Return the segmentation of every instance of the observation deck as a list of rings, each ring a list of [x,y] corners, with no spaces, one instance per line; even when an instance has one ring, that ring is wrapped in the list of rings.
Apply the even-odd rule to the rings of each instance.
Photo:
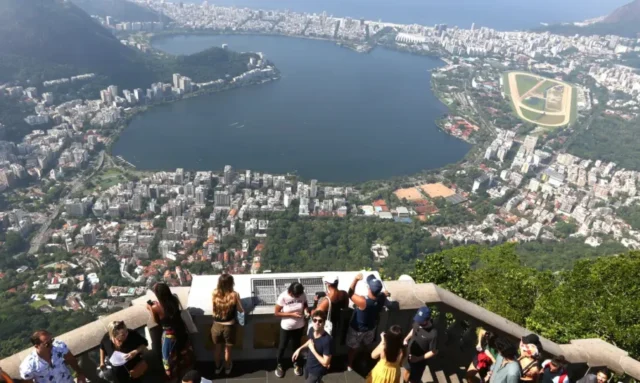
[[[247,312],[245,326],[239,328],[236,344],[233,351],[234,368],[230,376],[213,377],[213,346],[210,336],[210,329],[213,322],[211,314],[211,294],[217,283],[218,275],[194,276],[191,287],[172,288],[193,321],[187,325],[194,331],[190,334],[197,362],[195,367],[207,378],[215,381],[250,382],[303,381],[289,369],[282,380],[274,375],[280,320],[274,316],[275,299],[291,282],[298,281],[303,284],[309,300],[313,299],[315,292],[323,291],[322,280],[323,275],[339,275],[339,288],[346,291],[357,272],[313,272],[303,273],[234,275],[237,290]],[[504,318],[431,283],[418,284],[406,276],[399,280],[383,282],[385,289],[391,294],[392,308],[381,313],[377,330],[378,334],[394,324],[400,325],[405,333],[409,331],[416,309],[426,304],[435,310],[434,323],[440,334],[439,354],[423,377],[423,382],[452,383],[466,382],[465,372],[475,354],[476,328],[481,327],[512,339],[515,343],[530,331]],[[145,356],[150,362],[150,368],[144,382],[160,382],[165,381],[159,357],[161,330],[153,321],[145,307],[148,299],[156,299],[151,291],[134,301],[131,306],[64,334],[54,334],[57,339],[64,341],[78,358],[81,366],[91,382],[104,382],[96,376],[99,344],[106,332],[106,325],[111,321],[123,319],[128,327],[142,332],[149,340],[150,350]],[[578,339],[566,344],[558,344],[540,337],[545,353],[549,356],[564,355],[569,362],[581,365],[585,370],[606,367],[617,374],[640,380],[640,363],[629,356],[627,352],[599,339]],[[323,381],[328,382],[361,382],[375,363],[363,352],[353,372],[346,372],[346,356],[345,335],[350,315],[345,311],[337,320],[333,317],[336,351],[330,373]],[[20,362],[31,352],[30,348],[1,360],[0,367],[12,376],[18,377]],[[358,283],[356,293],[366,293],[365,283]]]

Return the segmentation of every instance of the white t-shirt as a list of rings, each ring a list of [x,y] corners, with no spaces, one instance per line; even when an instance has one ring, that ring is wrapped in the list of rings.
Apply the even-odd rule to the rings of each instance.
[[[277,305],[282,307],[282,312],[287,313],[297,312],[304,313],[304,307],[307,300],[306,295],[303,293],[300,297],[296,298],[289,295],[287,291],[285,291],[277,298]],[[304,316],[300,318],[288,317],[281,319],[281,328],[285,330],[293,330],[301,328],[305,326],[305,321]]]

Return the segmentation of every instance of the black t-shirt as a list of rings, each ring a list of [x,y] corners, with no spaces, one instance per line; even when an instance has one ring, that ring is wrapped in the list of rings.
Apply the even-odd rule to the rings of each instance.
[[[143,345],[148,346],[148,340],[134,330],[129,329],[127,338],[122,345],[117,351],[124,353],[128,353],[138,348]],[[134,368],[142,359],[142,355],[138,354],[132,359],[127,362],[125,366],[113,367],[115,375],[120,382],[125,382],[130,380],[128,371]],[[106,334],[101,341],[100,347],[105,353],[105,363],[116,349],[108,334]]]
[[[409,351],[410,355],[420,356],[425,354],[428,352],[437,350],[438,335],[437,330],[433,326],[426,328],[422,327],[417,323],[413,322],[413,334],[409,344]]]
[[[327,356],[331,356],[333,352],[333,338],[326,332],[319,338],[314,338],[314,332],[313,328],[310,328],[307,335],[309,339],[313,339],[315,349],[319,355]],[[306,363],[306,369],[310,375],[321,376],[326,375],[327,370],[318,360],[313,353],[309,350]]]

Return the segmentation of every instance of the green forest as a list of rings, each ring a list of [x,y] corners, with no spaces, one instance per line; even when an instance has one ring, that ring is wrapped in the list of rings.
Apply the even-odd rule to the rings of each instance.
[[[419,255],[440,250],[440,239],[433,238],[418,224],[399,224],[394,222],[361,218],[333,219],[311,219],[298,217],[297,210],[291,209],[281,215],[281,219],[271,220],[268,237],[262,260],[263,269],[269,269],[280,272],[306,271],[353,270],[372,268],[382,270],[389,275],[398,276],[408,270],[413,262]],[[377,265],[373,259],[371,247],[375,242],[389,246],[390,257]]]
[[[29,295],[25,294],[11,294],[3,293],[2,299],[3,303],[0,307],[0,357],[6,357],[24,349],[28,347],[29,343],[29,338],[33,332],[38,329],[47,329],[53,334],[61,334],[69,331],[95,320],[94,314],[82,310],[77,312],[60,310],[48,314],[44,314],[38,310],[29,305],[30,299]]]
[[[295,206],[271,220],[265,248],[261,261],[263,270],[271,270],[275,272],[342,270],[358,270],[369,268],[379,270],[389,278],[396,278],[413,270],[415,261],[427,255],[454,246],[447,242],[431,236],[429,232],[425,231],[421,222],[405,224],[361,217],[315,219],[299,217]],[[612,239],[606,239],[601,246],[595,248],[585,244],[583,238],[568,238],[563,241],[537,241],[518,244],[514,249],[524,265],[540,270],[560,271],[572,268],[576,261],[610,255],[624,253],[627,249]],[[380,262],[374,261],[371,246],[376,243],[388,246],[389,258]],[[560,225],[560,230],[572,230],[571,224]]]
[[[637,150],[640,145],[640,135],[639,122],[635,120],[627,122],[613,117],[598,117],[588,130],[580,130],[572,143],[568,149],[570,153],[582,158],[595,158],[616,163],[618,167],[634,170],[640,170],[640,156],[637,155]]]
[[[520,259],[515,245],[509,244],[490,248],[485,248],[474,246],[460,247],[433,254],[418,262],[412,274],[417,283],[432,282],[515,322],[543,336],[560,343],[566,343],[573,339],[590,338],[601,338],[629,352],[636,359],[640,353],[640,289],[635,279],[640,272],[640,252],[635,251],[614,257],[604,257],[576,262],[572,269],[555,273],[524,266]]]

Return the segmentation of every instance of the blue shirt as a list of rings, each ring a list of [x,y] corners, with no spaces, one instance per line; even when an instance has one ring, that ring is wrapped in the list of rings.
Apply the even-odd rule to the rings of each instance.
[[[355,312],[351,323],[351,327],[358,332],[366,332],[374,329],[380,312],[384,307],[386,300],[386,295],[383,294],[375,300],[365,296],[366,304],[364,311],[357,307],[355,308]]]
[[[326,332],[318,338],[314,338],[314,332],[313,328],[310,328],[307,335],[309,339],[313,340],[314,348],[319,355],[328,356],[332,356],[333,342],[332,337]],[[327,370],[319,361],[311,351],[309,351],[306,362],[306,371],[310,374],[318,377],[326,375]]]

